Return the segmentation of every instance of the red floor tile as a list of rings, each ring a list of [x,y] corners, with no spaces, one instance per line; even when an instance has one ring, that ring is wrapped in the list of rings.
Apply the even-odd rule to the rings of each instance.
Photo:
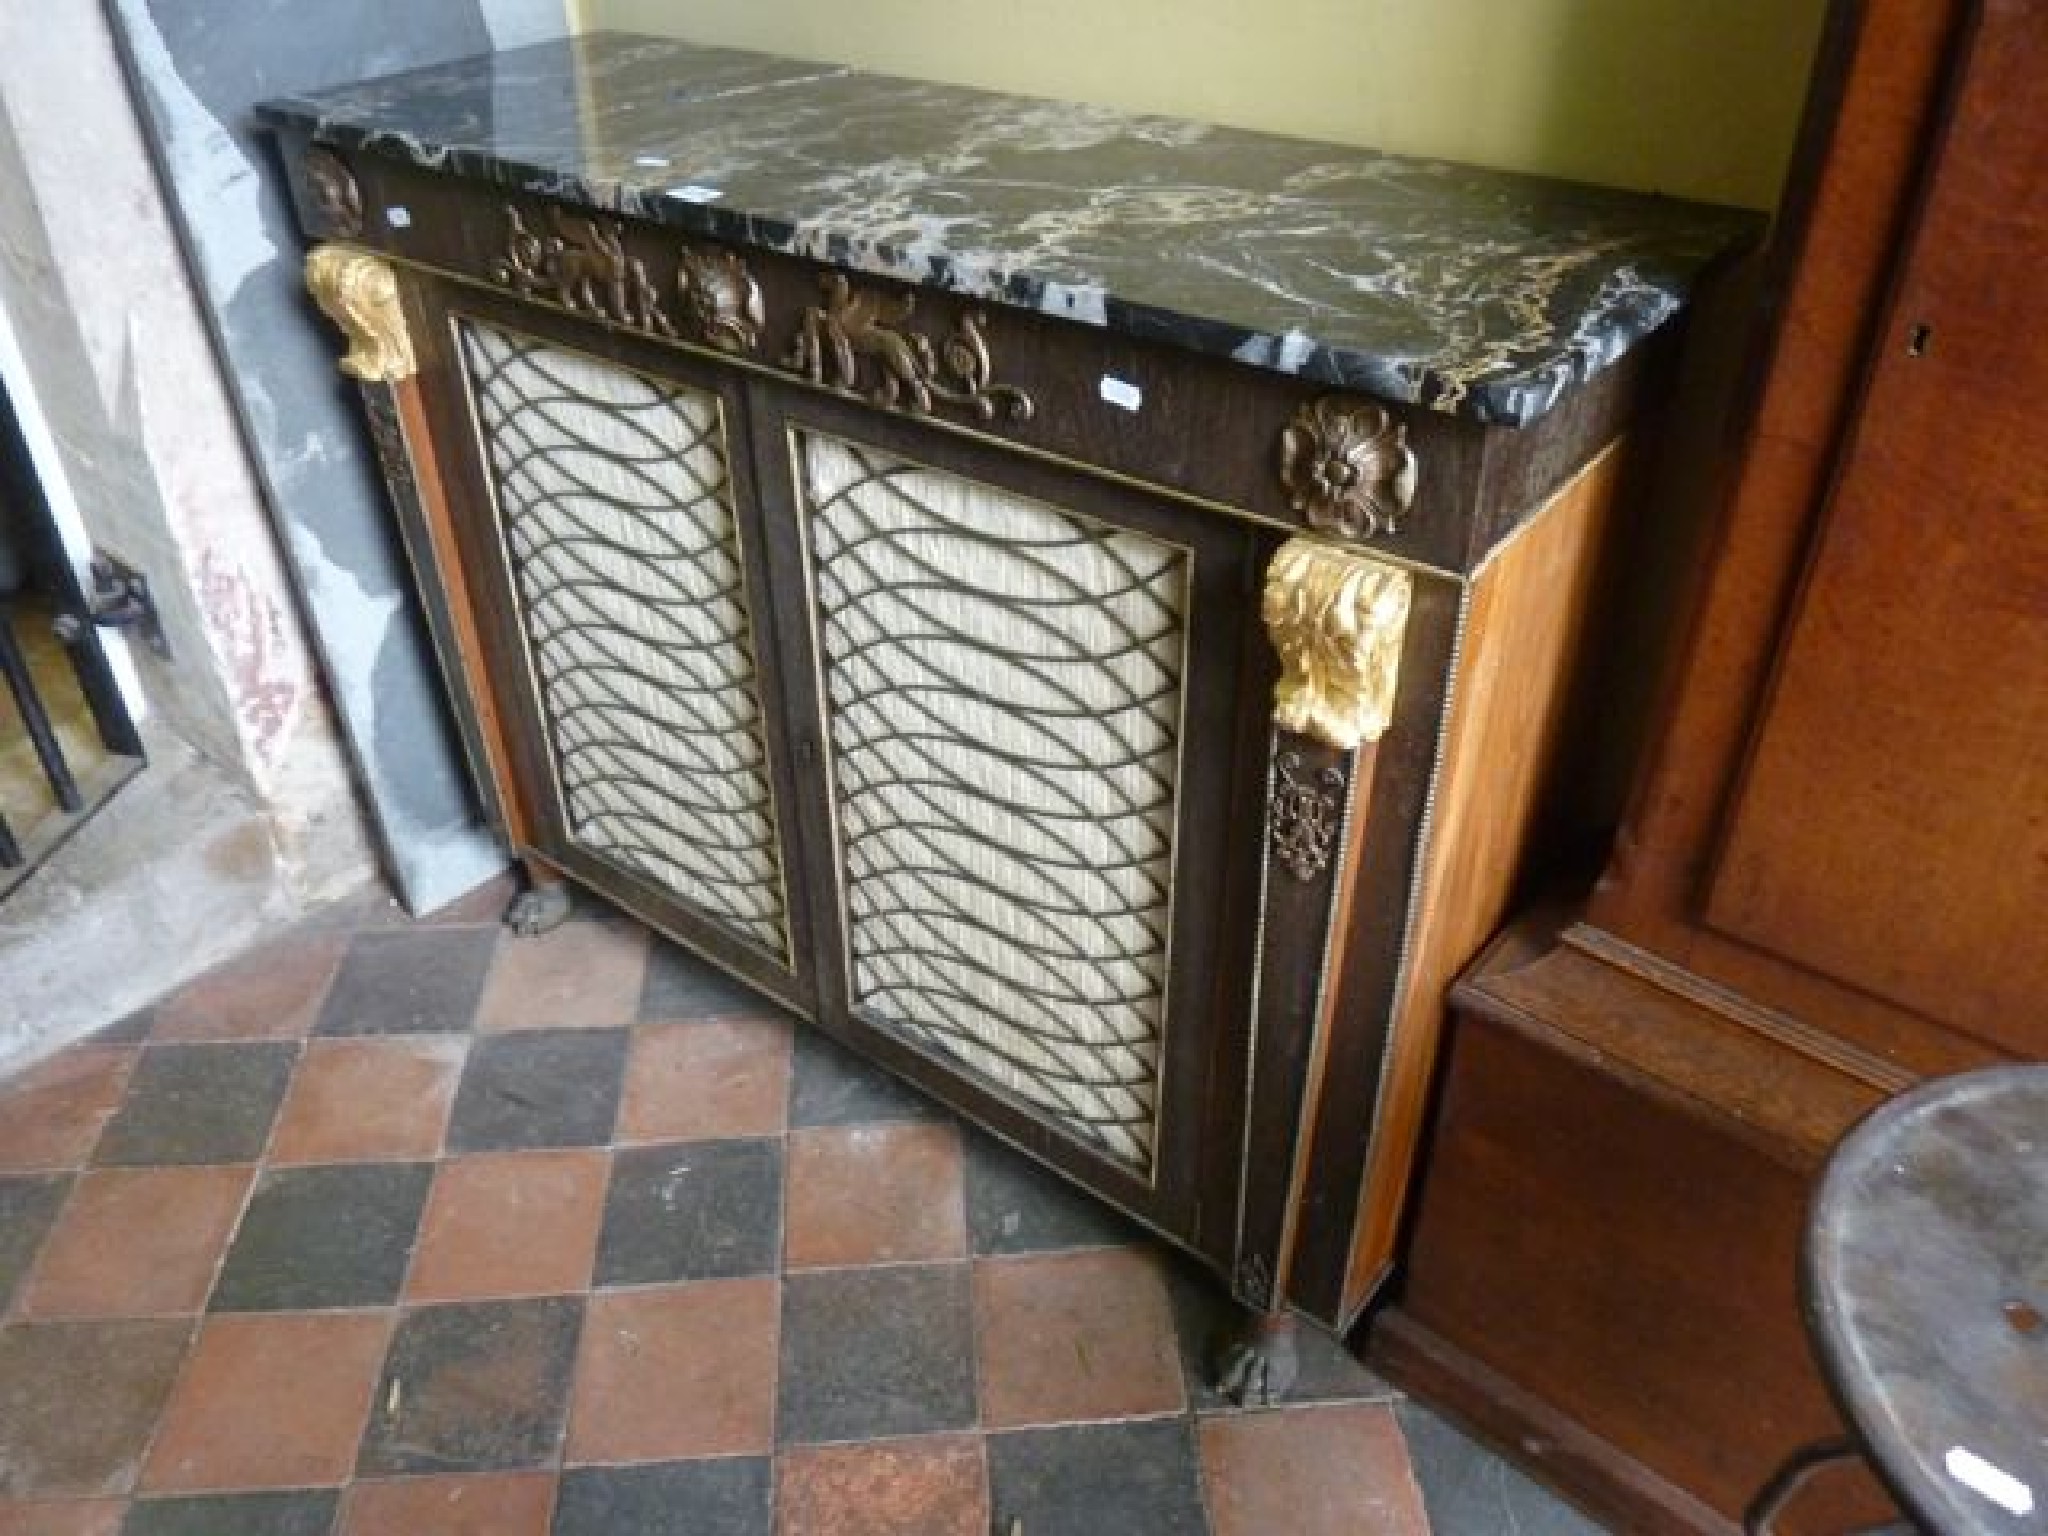
[[[793,1133],[788,1141],[786,1263],[791,1269],[961,1258],[966,1252],[961,1149],[957,1131],[951,1125],[907,1123],[818,1129]]]
[[[131,1047],[74,1046],[0,1085],[0,1172],[44,1170],[79,1166],[89,1157],[106,1122],[122,1100],[137,1052]]]
[[[477,1010],[476,1027],[483,1031],[623,1026],[635,1022],[647,964],[648,936],[645,929],[616,918],[576,918],[543,935],[528,937],[509,936],[497,948]]]
[[[634,1031],[618,1131],[620,1143],[722,1139],[779,1134],[786,1122],[792,1042],[791,1025],[782,1019],[730,1018],[680,1024],[655,1024]]]
[[[909,1440],[838,1446],[798,1447],[787,1451],[779,1462],[777,1496],[779,1536],[987,1536],[990,1518],[986,1466],[978,1437],[936,1436]]]
[[[117,1536],[126,1506],[118,1501],[91,1500],[87,1501],[45,1501],[21,1503],[0,1502],[0,1536]]]
[[[588,1289],[604,1205],[610,1158],[600,1150],[541,1150],[463,1157],[441,1164],[428,1199],[406,1293],[411,1301],[437,1301],[576,1293]]]
[[[78,1180],[24,1290],[21,1306],[24,1315],[39,1317],[135,1316],[199,1311],[203,1306],[255,1170],[249,1167],[208,1166],[184,1168],[91,1171]]]
[[[466,1045],[460,1037],[418,1036],[401,1038],[315,1040],[308,1045],[284,1101],[268,1159],[275,1164],[427,1159],[440,1152]]]
[[[547,1536],[555,1495],[555,1477],[548,1473],[510,1473],[410,1478],[356,1483],[346,1494],[338,1536]]]
[[[974,1268],[975,1315],[980,1350],[983,1422],[992,1427],[1054,1424],[1179,1412],[1185,1400],[1172,1314],[1159,1260],[1147,1249],[1119,1248],[979,1261]]]
[[[142,1487],[152,1492],[308,1487],[338,1484],[350,1474],[391,1329],[389,1313],[218,1315],[207,1320],[167,1408],[142,1476]]]
[[[300,1038],[310,1033],[346,945],[343,935],[311,932],[285,935],[208,972],[174,992],[156,1006],[150,1037],[155,1040],[208,1041]]]
[[[570,1416],[568,1459],[573,1463],[631,1462],[764,1453],[772,1446],[776,1374],[779,1286],[772,1276],[603,1293],[593,1296],[586,1315]]]
[[[1397,1421],[1390,1407],[1376,1404],[1327,1406],[1206,1418],[1200,1424],[1201,1457],[1215,1536],[1267,1536],[1282,1529],[1294,1536],[1429,1536],[1429,1526]]]

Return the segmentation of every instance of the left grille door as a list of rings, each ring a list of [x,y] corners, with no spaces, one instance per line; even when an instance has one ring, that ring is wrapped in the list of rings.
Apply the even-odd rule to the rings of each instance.
[[[559,339],[491,318],[461,312],[449,316],[451,357],[467,393],[490,520],[502,631],[518,653],[508,672],[540,746],[527,788],[543,856],[808,1012],[806,940],[790,897],[792,850],[776,708],[757,638],[768,632],[753,510],[743,467],[734,465],[732,415],[744,405],[714,380],[691,381],[664,357],[661,376],[637,370],[610,337]]]

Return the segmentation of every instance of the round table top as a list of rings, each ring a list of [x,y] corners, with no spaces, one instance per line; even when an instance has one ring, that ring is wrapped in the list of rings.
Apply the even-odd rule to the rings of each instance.
[[[1809,1227],[1805,1294],[1814,1338],[1845,1410],[1894,1491],[1924,1525],[1944,1533],[2048,1532],[2048,1065],[1995,1068],[1938,1080],[1889,1102],[1853,1129],[1835,1151],[1822,1178]]]

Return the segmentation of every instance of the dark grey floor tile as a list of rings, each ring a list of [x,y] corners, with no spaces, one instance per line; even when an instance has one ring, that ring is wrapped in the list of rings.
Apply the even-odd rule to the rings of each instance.
[[[120,1528],[120,1536],[327,1536],[334,1523],[338,1499],[337,1490],[323,1489],[143,1500],[131,1506]]]
[[[1084,1247],[1124,1245],[1144,1240],[1136,1227],[1098,1200],[984,1133],[969,1131],[964,1140],[964,1167],[967,1220],[971,1252],[980,1256]]]
[[[622,1151],[615,1156],[595,1270],[599,1286],[671,1282],[768,1274],[776,1270],[782,1246],[782,1144],[773,1140],[732,1140],[652,1146]]]
[[[376,1163],[267,1171],[258,1183],[224,1263],[210,1305],[216,1311],[264,1311],[388,1305],[398,1299],[433,1171],[429,1164]]]
[[[1244,1314],[1229,1297],[1219,1281],[1189,1259],[1176,1257],[1169,1270],[1168,1281],[1189,1404],[1199,1412],[1229,1411],[1235,1406],[1211,1387],[1215,1350],[1239,1327]],[[1287,1394],[1286,1402],[1389,1401],[1398,1396],[1398,1391],[1359,1361],[1337,1338],[1311,1322],[1300,1320],[1297,1329],[1298,1378]]]
[[[419,928],[360,932],[352,939],[320,1014],[315,1032],[325,1035],[361,1035],[468,1031],[499,937],[495,927],[425,926]]]
[[[357,1463],[361,1476],[495,1470],[545,1465],[556,1456],[563,1432],[582,1311],[581,1298],[557,1298],[435,1306],[411,1312],[401,1320],[387,1358]]]
[[[550,1536],[770,1536],[772,1521],[769,1463],[766,1458],[741,1457],[631,1466],[571,1469],[562,1479]]]
[[[0,1498],[111,1496],[129,1491],[175,1380],[192,1332],[189,1319],[14,1325],[0,1331]]]
[[[973,1330],[968,1271],[964,1264],[827,1271],[790,1275],[785,1280],[780,1359],[778,1430],[784,1443],[878,1438],[965,1428],[976,1420]]]
[[[97,1164],[122,1166],[253,1162],[261,1156],[300,1049],[293,1041],[237,1044],[159,1045],[142,1049],[122,1102],[97,1144],[94,1160]]]
[[[1117,1423],[991,1434],[986,1442],[995,1530],[1008,1532],[1017,1521],[1030,1536],[1196,1536],[1209,1536],[1201,1495],[1198,1456],[1189,1420]]]
[[[618,1108],[630,1034],[621,1028],[522,1032],[479,1039],[471,1048],[457,1094],[446,1144],[451,1152],[601,1145],[610,1142]]]
[[[11,1302],[13,1291],[27,1273],[64,1200],[71,1181],[68,1175],[0,1176],[0,1312],[4,1312]]]
[[[94,1032],[89,1038],[89,1043],[96,1045],[117,1045],[138,1043],[147,1038],[154,1023],[155,1009],[152,1005],[137,1010],[121,1019]]]
[[[640,1001],[640,1022],[677,1022],[722,1015],[780,1013],[780,1006],[686,949],[656,936],[651,945]]]
[[[816,1029],[808,1026],[797,1029],[793,1054],[789,1123],[792,1128],[945,1118],[948,1112],[934,1101],[877,1066],[858,1057]]]
[[[1502,1458],[1469,1437],[1427,1407],[1408,1399],[1396,1405],[1396,1415],[1405,1437],[1432,1531],[1441,1536],[1500,1531],[1525,1536],[1605,1536],[1605,1529],[1546,1490]]]

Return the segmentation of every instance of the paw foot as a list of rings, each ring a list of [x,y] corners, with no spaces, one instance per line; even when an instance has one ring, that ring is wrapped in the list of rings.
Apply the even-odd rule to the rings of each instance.
[[[1240,1332],[1222,1341],[1213,1358],[1212,1382],[1216,1390],[1239,1407],[1269,1407],[1283,1400],[1298,1378],[1299,1362],[1292,1317],[1254,1319]]]
[[[572,903],[570,887],[565,883],[558,882],[526,889],[512,901],[503,917],[504,923],[520,936],[536,936],[559,926],[570,914]]]

